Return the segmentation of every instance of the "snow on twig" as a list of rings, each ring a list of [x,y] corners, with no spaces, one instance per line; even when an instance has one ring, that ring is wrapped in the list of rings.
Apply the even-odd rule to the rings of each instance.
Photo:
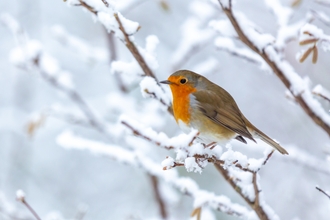
[[[79,0],[79,4],[72,4],[74,5],[83,7],[95,15],[98,21],[110,32],[114,32],[115,36],[120,39],[124,43],[140,66],[146,76],[151,76],[157,80],[154,74],[150,68],[144,57],[143,57],[138,49],[135,45],[132,35],[138,31],[140,27],[138,23],[127,19],[119,12],[112,6],[106,7],[103,3],[103,7],[100,7],[97,1],[88,1]]]
[[[244,219],[250,218],[252,219],[256,219],[255,214],[242,206],[231,202],[227,197],[214,195],[213,193],[200,189],[196,183],[192,179],[185,177],[179,177],[177,172],[173,170],[164,171],[161,165],[153,161],[138,151],[131,151],[115,145],[104,144],[99,142],[90,140],[76,136],[71,131],[67,131],[59,135],[57,139],[58,144],[67,149],[87,150],[97,155],[105,156],[131,166],[140,168],[149,174],[157,177],[163,180],[181,192],[194,198],[194,206],[199,207],[205,205],[231,215],[240,217]]]
[[[321,86],[322,85],[318,85],[316,86],[315,86],[312,92],[314,93],[312,94],[314,94],[321,97],[329,102],[330,102],[330,91],[329,91]]]
[[[32,208],[30,204],[26,201],[25,194],[22,190],[17,190],[16,195],[16,199],[26,206],[27,208],[37,220],[41,220],[41,219],[34,209]]]

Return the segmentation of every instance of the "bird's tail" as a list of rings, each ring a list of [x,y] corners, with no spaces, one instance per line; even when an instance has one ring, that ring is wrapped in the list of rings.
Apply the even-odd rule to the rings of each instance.
[[[263,141],[271,146],[277,150],[281,153],[284,154],[288,154],[288,153],[284,148],[280,146],[280,144],[275,141],[259,130],[260,129],[255,128],[254,133],[255,136],[259,138]]]

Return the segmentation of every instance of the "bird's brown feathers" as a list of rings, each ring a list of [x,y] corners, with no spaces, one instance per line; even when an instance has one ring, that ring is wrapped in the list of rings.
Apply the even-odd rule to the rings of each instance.
[[[221,93],[222,94],[227,92],[219,87],[222,90],[217,93],[207,90],[198,90],[192,94],[195,98],[198,104],[199,109],[203,112],[204,115],[214,122],[242,136],[251,140],[255,141],[246,126],[246,123],[243,116],[235,102],[228,102],[221,97]]]

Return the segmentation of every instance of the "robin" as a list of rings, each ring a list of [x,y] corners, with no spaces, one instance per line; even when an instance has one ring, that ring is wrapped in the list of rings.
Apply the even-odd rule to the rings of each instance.
[[[198,74],[188,70],[179,70],[169,76],[168,80],[162,81],[159,83],[168,84],[172,92],[173,100],[173,109],[175,120],[184,131],[191,128],[197,129],[200,133],[200,137],[204,142],[213,143],[224,144],[232,139],[236,139],[246,144],[246,138],[256,142],[254,138],[258,138],[273,147],[281,153],[284,154],[288,154],[288,152],[276,142],[261,131],[248,121],[245,116],[241,112],[232,96],[225,90],[219,86],[213,83],[206,78]]]

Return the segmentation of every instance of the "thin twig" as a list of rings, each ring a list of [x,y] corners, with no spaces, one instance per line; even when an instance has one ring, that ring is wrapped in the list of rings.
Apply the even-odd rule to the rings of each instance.
[[[317,186],[316,185],[316,189],[325,195],[330,199],[330,195],[326,192]]]
[[[102,1],[106,7],[109,7],[109,3],[105,0],[102,0]]]
[[[92,111],[81,96],[74,90],[69,88],[62,85],[53,77],[46,73],[40,68],[38,60],[37,59],[35,63],[43,79],[48,82],[53,86],[66,94],[73,101],[74,101],[82,111],[88,120],[90,125],[95,128],[101,133],[106,134],[106,132],[104,128],[104,125],[100,122],[98,120]]]
[[[123,34],[125,39],[125,44],[126,46],[139,64],[146,76],[150,76],[156,79],[157,83],[159,82],[149,67],[144,59],[141,55],[134,43],[130,40],[129,36],[126,31],[118,15],[118,14],[115,13],[114,16],[119,26],[119,28]]]
[[[154,176],[155,175],[150,175],[150,177],[152,184],[153,189],[155,197],[159,207],[161,217],[164,219],[167,219],[168,215],[166,210],[166,206],[164,202],[160,192],[159,185],[158,177]]]
[[[117,56],[116,47],[114,34],[113,32],[109,33],[105,30],[107,37],[108,46],[110,53],[110,63],[117,59]],[[114,75],[115,78],[118,86],[120,90],[124,93],[126,93],[129,91],[123,82],[123,81],[119,73],[115,72]]]
[[[29,203],[26,202],[26,200],[23,200],[22,202],[29,210],[34,216],[37,220],[41,220],[41,219],[36,212],[29,204]]]
[[[314,91],[312,92],[315,96],[316,95],[320,97],[329,102],[330,102],[330,98],[319,92]]]
[[[132,126],[126,122],[124,121],[120,122],[127,127],[132,131],[134,135],[138,136],[148,141],[157,145],[157,146],[161,146],[165,148],[166,149],[171,150],[169,149],[174,149],[174,147],[172,146],[164,146],[159,142],[154,140],[147,136],[143,134]]]
[[[120,31],[121,31],[124,36],[125,40],[125,44],[138,63],[145,74],[146,76],[150,76],[156,79],[157,83],[158,82],[157,78],[155,76],[140,53],[133,42],[130,40],[129,35],[126,31],[117,13],[115,13],[114,16],[119,26]],[[97,15],[98,11],[96,10],[92,7],[82,0],[79,0],[80,4],[79,6],[83,6],[84,7],[92,13]]]

